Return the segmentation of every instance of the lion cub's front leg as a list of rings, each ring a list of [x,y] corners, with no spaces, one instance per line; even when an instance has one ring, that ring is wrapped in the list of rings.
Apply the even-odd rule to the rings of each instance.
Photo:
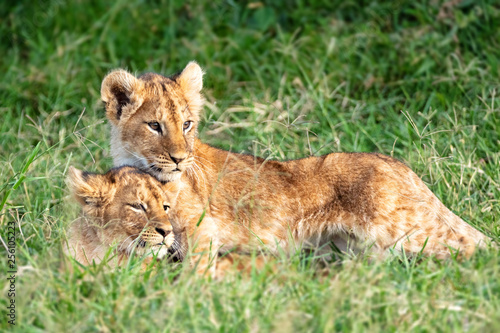
[[[204,276],[211,276],[212,278],[219,279],[225,276],[229,272],[241,272],[248,275],[254,268],[261,269],[265,266],[265,259],[261,254],[254,257],[248,254],[241,254],[233,252],[227,252],[223,251],[222,246],[218,241],[217,235],[216,231],[220,232],[219,228],[214,228],[215,222],[207,216],[200,227],[199,227],[192,233],[189,241],[191,250],[190,258],[190,262],[197,274]]]
[[[198,218],[193,218],[185,225],[186,227],[184,237],[184,242],[187,242],[189,250],[189,262],[197,274],[215,277],[216,275],[216,267],[219,245],[213,234],[216,226],[216,222],[206,215],[203,220],[199,221]],[[182,218],[178,219],[186,222],[186,219]]]
[[[190,261],[191,265],[195,268],[195,272],[199,275],[204,275],[209,276],[216,277],[216,269],[217,255],[217,251],[213,251],[210,246],[202,245],[204,246],[198,246],[192,250]]]
[[[209,249],[204,253],[196,251],[197,253],[192,259],[191,263],[195,266],[195,272],[199,275],[206,276],[210,276],[215,279],[220,279],[231,273],[241,273],[247,275],[251,273],[253,269],[261,270],[265,267],[266,261],[262,255],[255,256],[233,253],[229,253],[221,255],[217,252],[212,253]]]

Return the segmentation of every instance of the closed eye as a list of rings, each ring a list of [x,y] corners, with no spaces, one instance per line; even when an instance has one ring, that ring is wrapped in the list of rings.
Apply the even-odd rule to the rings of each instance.
[[[138,212],[146,212],[146,206],[144,204],[140,203],[129,203],[131,204],[126,204],[130,207],[135,211]]]

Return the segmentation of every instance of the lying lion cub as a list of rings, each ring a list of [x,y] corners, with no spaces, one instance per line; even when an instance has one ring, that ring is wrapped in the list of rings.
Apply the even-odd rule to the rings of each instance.
[[[127,167],[115,168],[102,175],[83,172],[70,166],[67,182],[73,195],[82,207],[82,216],[72,224],[66,250],[71,255],[80,263],[85,265],[101,262],[109,251],[110,247],[115,246],[116,262],[119,266],[132,253],[160,259],[166,256],[169,248],[175,249],[175,238],[170,224],[167,217],[167,212],[174,197],[167,195],[166,191],[176,196],[177,190],[177,185],[173,183],[163,185],[153,177],[135,168]]]
[[[221,150],[203,143],[196,137],[200,111],[203,105],[202,88],[202,69],[192,61],[180,74],[169,77],[148,73],[137,78],[123,70],[116,70],[107,75],[102,83],[101,94],[106,106],[106,115],[111,125],[111,151],[116,166],[128,164],[141,168],[162,181],[174,181],[179,183],[180,191],[172,221],[174,232],[189,236],[191,248],[197,247],[192,260],[198,263],[198,271],[206,271],[219,253],[231,250],[246,252],[261,246],[274,250],[305,244],[319,246],[340,237],[382,252],[390,248],[411,253],[422,253],[443,258],[456,251],[468,257],[477,246],[483,246],[488,238],[447,209],[419,178],[404,164],[393,158],[379,154],[353,153],[334,153],[323,156],[280,162]]]

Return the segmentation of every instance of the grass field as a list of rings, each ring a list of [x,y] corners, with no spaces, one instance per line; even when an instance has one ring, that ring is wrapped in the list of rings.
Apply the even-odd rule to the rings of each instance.
[[[73,272],[60,250],[69,223],[78,215],[78,208],[69,200],[64,181],[68,165],[102,173],[113,165],[109,154],[108,131],[99,94],[101,80],[108,71],[121,66],[137,73],[153,71],[169,75],[183,68],[191,60],[196,60],[206,69],[204,95],[208,98],[199,136],[207,143],[237,152],[245,152],[281,160],[339,151],[380,152],[404,160],[448,207],[472,225],[498,240],[500,235],[500,7],[496,1],[364,1],[201,1],[43,1],[6,2],[0,7],[0,41],[0,120],[0,235],[6,244],[9,222],[16,223],[16,326],[7,323],[8,265],[6,249],[1,253],[2,283],[0,331],[33,332],[336,332],[500,332],[500,261],[497,251],[487,250],[461,262],[424,259],[419,262],[395,258],[377,262],[352,257],[322,266],[304,254],[269,260],[269,270],[255,271],[249,276],[232,275],[219,282],[199,278],[186,267],[174,268],[165,263],[145,273],[140,272],[136,260],[121,270],[108,272],[99,267]]]

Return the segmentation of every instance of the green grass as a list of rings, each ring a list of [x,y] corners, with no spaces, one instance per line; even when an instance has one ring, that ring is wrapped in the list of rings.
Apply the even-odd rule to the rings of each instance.
[[[270,260],[269,269],[246,276],[232,275],[221,281],[204,280],[191,273],[188,267],[175,268],[164,263],[144,274],[137,269],[135,260],[127,268],[110,272],[97,267],[71,272],[60,250],[68,224],[78,215],[78,208],[70,201],[63,181],[69,165],[103,173],[112,166],[108,142],[109,134],[99,96],[100,83],[107,71],[120,66],[137,73],[148,71],[171,74],[183,68],[189,60],[197,60],[206,70],[204,93],[208,100],[200,130],[202,140],[219,147],[283,160],[338,151],[382,152],[405,161],[447,206],[471,224],[498,240],[500,204],[500,7],[493,1],[462,1],[453,6],[436,1],[359,2],[355,1],[265,1],[261,2],[161,1],[49,1],[12,3],[1,6],[0,37],[0,113],[0,161],[1,237],[6,242],[7,222],[14,221],[17,226],[16,326],[8,325],[5,314],[8,285],[2,285],[0,328],[21,332],[117,332],[121,331],[202,332],[310,332],[335,331],[498,332],[500,328],[500,262],[497,251],[482,251],[469,260],[438,262],[427,258],[420,262],[392,259],[376,263],[354,257],[322,266],[301,255]],[[7,254],[3,250],[0,260],[7,278]]]

